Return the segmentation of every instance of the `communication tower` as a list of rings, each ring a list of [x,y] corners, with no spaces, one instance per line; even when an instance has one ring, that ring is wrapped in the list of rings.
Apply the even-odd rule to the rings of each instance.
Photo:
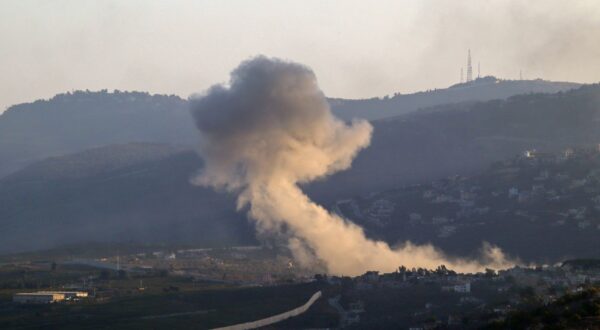
[[[470,82],[472,81],[472,68],[471,53],[469,48],[468,52],[467,67],[467,80],[465,81]]]

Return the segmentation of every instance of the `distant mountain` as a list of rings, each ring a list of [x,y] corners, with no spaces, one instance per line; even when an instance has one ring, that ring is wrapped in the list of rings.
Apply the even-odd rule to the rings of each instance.
[[[51,156],[61,155],[110,144],[136,142],[165,142],[173,144],[191,145],[196,141],[197,137],[194,125],[190,118],[187,101],[175,96],[158,95],[136,92],[118,92],[110,93],[106,91],[94,92],[77,91],[73,93],[60,94],[49,100],[44,100],[12,106],[0,116],[0,177],[21,168],[30,163]]]
[[[490,76],[479,78],[467,83],[457,84],[445,89],[438,89],[406,95],[398,94],[391,97],[356,100],[330,99],[333,111],[338,117],[348,120],[355,118],[362,118],[370,120],[374,120],[392,117],[409,113],[422,108],[444,104],[503,99],[516,95],[532,93],[555,93],[580,87],[581,84],[566,82],[555,82],[540,80],[502,80]]]
[[[164,143],[191,146],[196,144],[198,135],[190,116],[188,102],[176,96],[155,95],[139,92],[104,91],[99,92],[79,91],[57,95],[51,99],[15,105],[0,115],[0,178],[38,160],[53,156],[63,155],[105,145],[136,142]],[[330,99],[334,113],[344,119],[359,117],[372,120],[406,114],[422,108],[441,104],[501,99],[517,94],[536,92],[549,93],[575,88],[580,84],[540,81],[502,81],[487,77],[465,84],[454,85],[450,88],[380,99],[356,100]]]
[[[178,244],[193,244],[207,246],[223,246],[255,244],[254,230],[244,215],[235,211],[235,200],[229,195],[216,193],[212,190],[191,185],[189,181],[193,174],[202,166],[202,162],[194,152],[153,144],[129,144],[102,147],[67,156],[53,158],[37,163],[0,180],[0,253],[15,251],[40,249],[69,244],[91,242],[120,242]]]

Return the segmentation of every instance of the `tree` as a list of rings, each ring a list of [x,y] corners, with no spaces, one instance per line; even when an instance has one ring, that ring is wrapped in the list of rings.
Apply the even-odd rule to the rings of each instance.
[[[436,268],[435,273],[438,275],[446,275],[448,272],[448,270],[445,265],[442,264]]]
[[[328,280],[327,279],[327,275],[325,274],[315,274],[314,277],[315,280],[319,282],[324,281]]]

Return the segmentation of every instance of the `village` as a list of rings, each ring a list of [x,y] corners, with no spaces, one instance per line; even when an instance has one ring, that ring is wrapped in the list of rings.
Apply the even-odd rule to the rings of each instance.
[[[342,327],[366,327],[381,324],[403,328],[420,329],[477,327],[492,322],[500,322],[513,312],[529,308],[535,305],[546,306],[553,303],[566,296],[581,293],[587,290],[593,290],[598,296],[600,285],[600,260],[572,260],[552,266],[522,267],[517,266],[510,269],[497,271],[488,268],[485,272],[474,274],[461,274],[447,269],[443,265],[434,270],[399,268],[396,272],[383,274],[371,271],[354,278],[348,278],[322,275],[317,279],[341,288],[340,294],[329,299],[330,305],[337,309],[340,314]],[[389,314],[391,308],[395,313]]]
[[[549,248],[542,251],[532,250],[531,256],[544,257],[553,262],[561,261],[565,255],[583,253],[593,256],[600,252],[600,245],[595,237],[600,234],[600,148],[567,148],[561,152],[547,153],[528,150],[517,156],[494,164],[486,171],[474,177],[453,176],[426,184],[409,185],[401,188],[338,201],[331,210],[344,218],[360,223],[370,235],[392,243],[411,237],[421,243],[432,242],[447,249],[459,252],[475,249],[480,242],[478,238],[483,232],[509,250],[527,245],[527,236],[542,240],[552,237],[561,241],[562,250]],[[503,234],[508,224],[522,230],[521,241],[515,241],[519,236]],[[550,241],[542,241],[538,245],[548,247]]]
[[[435,269],[400,267],[393,273],[367,272],[360,276],[352,277],[327,274],[321,269],[304,269],[295,265],[292,259],[261,246],[243,246],[220,249],[191,249],[159,250],[94,258],[71,258],[51,263],[39,261],[25,262],[10,267],[20,267],[16,277],[8,280],[6,271],[0,286],[4,292],[12,294],[11,302],[3,302],[0,310],[13,313],[27,313],[37,310],[31,306],[93,306],[111,305],[132,299],[145,301],[152,298],[219,290],[243,289],[272,290],[284,292],[307,285],[313,290],[319,289],[323,295],[320,301],[306,313],[321,315],[336,327],[354,329],[382,324],[406,329],[473,328],[492,322],[501,322],[514,313],[536,306],[546,306],[566,297],[598,289],[600,285],[600,261],[594,259],[570,260],[552,265],[530,266],[519,266],[499,271],[487,269],[483,272],[471,274],[458,273],[441,265]]]

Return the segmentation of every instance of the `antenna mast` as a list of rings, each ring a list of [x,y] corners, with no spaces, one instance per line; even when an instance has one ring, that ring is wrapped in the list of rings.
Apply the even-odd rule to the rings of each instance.
[[[468,52],[467,67],[467,82],[471,82],[472,80],[472,68],[471,53],[469,48]]]

